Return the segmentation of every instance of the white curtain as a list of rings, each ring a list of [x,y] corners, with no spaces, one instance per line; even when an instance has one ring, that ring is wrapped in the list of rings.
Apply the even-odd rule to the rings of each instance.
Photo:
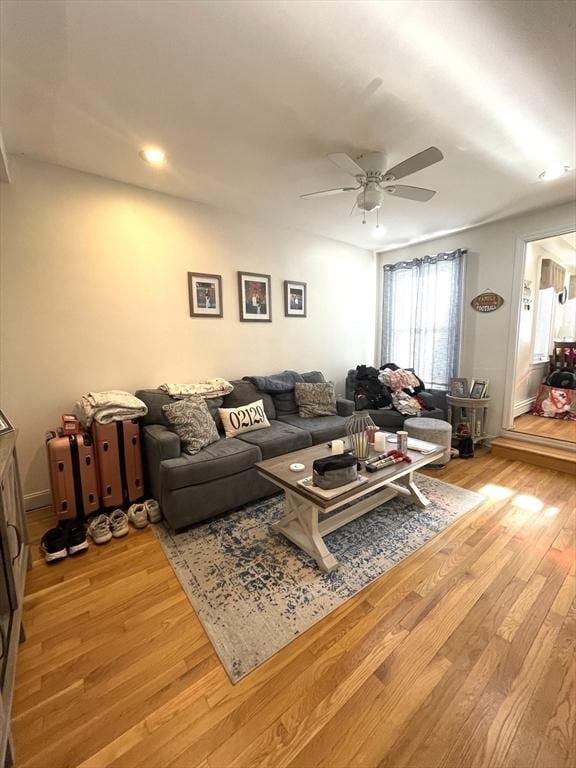
[[[383,295],[382,356],[381,364],[394,363],[403,368],[413,368],[428,388],[446,389],[451,378],[458,375],[464,251],[459,249],[455,251],[384,266]]]

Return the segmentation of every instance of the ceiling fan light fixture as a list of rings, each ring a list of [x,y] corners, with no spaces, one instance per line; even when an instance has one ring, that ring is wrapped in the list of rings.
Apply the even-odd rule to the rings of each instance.
[[[383,194],[381,189],[374,183],[370,183],[357,195],[357,205],[359,209],[368,212],[373,211],[381,206],[383,199]]]

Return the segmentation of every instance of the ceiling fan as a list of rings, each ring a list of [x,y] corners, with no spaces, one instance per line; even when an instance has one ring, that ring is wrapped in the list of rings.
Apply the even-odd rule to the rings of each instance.
[[[340,168],[356,178],[357,186],[343,187],[300,195],[303,198],[320,197],[360,190],[354,206],[364,213],[376,210],[380,208],[387,194],[421,202],[428,202],[437,192],[425,188],[395,184],[401,179],[443,160],[442,152],[436,147],[431,147],[386,170],[386,155],[382,152],[372,152],[362,155],[355,160],[345,153],[328,154],[328,158]]]

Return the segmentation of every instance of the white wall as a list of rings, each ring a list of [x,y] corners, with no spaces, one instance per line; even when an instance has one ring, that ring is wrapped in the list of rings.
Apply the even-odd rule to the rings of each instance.
[[[520,237],[552,234],[548,230],[560,229],[570,226],[576,227],[576,214],[574,206],[569,203],[485,225],[379,255],[380,266],[429,254],[463,248],[467,248],[464,302],[463,351],[459,375],[469,378],[486,377],[490,379],[489,393],[492,398],[488,421],[488,431],[493,435],[499,434],[502,425],[506,380],[514,375],[513,366],[508,367],[508,342],[510,323],[515,321],[520,310],[517,302],[512,303],[515,255]],[[504,298],[505,303],[498,311],[485,314],[474,311],[470,306],[471,299],[486,289],[494,290]]]
[[[270,227],[209,207],[43,163],[11,158],[12,185],[1,185],[2,208],[0,349],[1,353],[0,406],[20,430],[19,453],[25,493],[43,493],[48,486],[44,452],[44,435],[86,390],[151,388],[165,381],[189,381],[215,375],[227,377],[276,372],[285,368],[301,370],[319,369],[335,381],[340,393],[348,367],[372,361],[374,345],[375,257],[366,250],[292,230]],[[237,269],[272,274],[272,323],[240,323],[238,310]],[[189,317],[187,271],[223,274],[223,319]],[[305,281],[308,285],[308,318],[284,318],[283,279]]]

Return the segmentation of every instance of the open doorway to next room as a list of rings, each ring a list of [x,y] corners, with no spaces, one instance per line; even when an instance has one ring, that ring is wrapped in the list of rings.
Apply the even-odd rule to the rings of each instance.
[[[521,433],[576,443],[576,231],[528,243],[523,280],[523,295],[515,373],[515,389],[513,430]]]

